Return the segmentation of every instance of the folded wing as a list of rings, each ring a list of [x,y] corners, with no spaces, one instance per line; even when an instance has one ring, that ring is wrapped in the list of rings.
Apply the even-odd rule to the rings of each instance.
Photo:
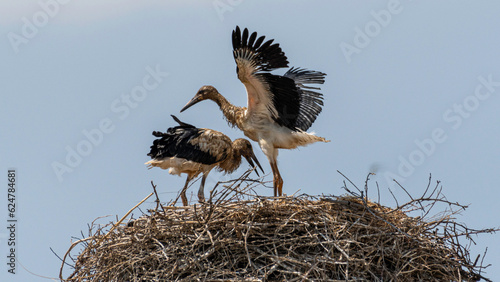
[[[149,156],[153,159],[160,159],[173,157],[182,158],[191,161],[203,164],[212,164],[220,162],[226,158],[231,147],[231,140],[226,136],[219,132],[208,129],[201,128],[197,128],[191,125],[183,123],[174,118],[181,125],[170,128],[165,133],[156,131],[152,132],[154,136],[158,137],[150,148]]]

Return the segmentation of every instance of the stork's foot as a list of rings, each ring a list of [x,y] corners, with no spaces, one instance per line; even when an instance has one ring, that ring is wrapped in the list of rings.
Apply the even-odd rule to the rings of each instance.
[[[283,180],[279,172],[276,161],[275,160],[270,162],[273,173],[273,177],[274,195],[275,197],[280,196],[282,196],[282,192]]]
[[[273,180],[274,191],[274,195],[275,197],[282,196],[283,179],[278,175],[278,177],[275,176]]]

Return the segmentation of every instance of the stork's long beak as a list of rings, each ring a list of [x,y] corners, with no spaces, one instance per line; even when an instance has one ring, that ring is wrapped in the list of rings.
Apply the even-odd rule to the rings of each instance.
[[[195,95],[195,97],[194,97],[182,108],[180,112],[182,112],[189,108],[190,107],[201,101],[201,97],[199,95]]]
[[[252,151],[252,155],[250,157],[246,156],[245,157],[248,162],[251,166],[255,168],[254,162],[252,161],[256,161],[255,162],[262,172],[263,173],[265,173],[260,164],[254,153]],[[260,177],[260,176],[257,169],[255,169],[255,173]]]

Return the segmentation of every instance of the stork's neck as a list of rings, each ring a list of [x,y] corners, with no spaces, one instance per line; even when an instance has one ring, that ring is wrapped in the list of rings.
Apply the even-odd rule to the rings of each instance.
[[[233,149],[232,149],[228,156],[224,161],[219,164],[219,170],[224,172],[227,173],[231,173],[235,171],[240,165],[242,160],[240,154],[235,153]]]
[[[222,111],[225,118],[232,127],[236,126],[241,129],[241,124],[243,120],[245,109],[245,108],[232,105],[225,97],[220,94],[218,94],[214,100]]]

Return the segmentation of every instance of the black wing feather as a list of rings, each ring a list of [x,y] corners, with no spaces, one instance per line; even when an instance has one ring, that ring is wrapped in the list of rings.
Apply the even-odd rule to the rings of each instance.
[[[277,68],[288,67],[288,63],[287,58],[277,43],[273,44],[274,40],[272,39],[262,44],[266,36],[261,36],[255,41],[254,41],[257,36],[256,32],[252,33],[249,39],[249,32],[247,28],[243,29],[243,35],[238,25],[232,33],[233,55],[235,59],[248,52],[253,55],[253,61],[258,67],[257,71],[269,71]]]
[[[198,137],[205,132],[205,129],[195,127],[191,125],[180,122],[180,125],[175,127],[169,128],[166,133],[155,131],[152,134],[156,137],[160,137],[154,141],[153,144],[150,148],[150,151],[147,155],[154,159],[161,159],[169,157],[175,157],[182,158],[202,164],[213,164],[219,162],[227,157],[227,153],[220,156],[213,156],[208,152],[201,150],[199,146],[190,143],[191,140]]]
[[[242,34],[238,25],[232,34],[233,54],[235,60],[239,58],[249,60],[255,65],[255,71],[253,75],[259,78],[260,81],[268,86],[271,98],[273,104],[268,106],[271,113],[273,113],[273,107],[276,111],[278,116],[271,115],[275,122],[292,130],[298,130],[306,131],[312,124],[322,110],[323,102],[323,94],[312,90],[321,90],[317,87],[306,86],[305,84],[323,84],[326,74],[319,72],[296,68],[289,69],[283,76],[271,74],[270,71],[279,68],[288,67],[288,63],[287,58],[278,43],[273,44],[273,39],[264,42],[266,36],[262,36],[255,40],[257,33],[255,32],[248,37],[249,33],[245,27]]]
[[[253,32],[250,37],[248,41],[248,45],[250,46],[254,46],[255,40],[257,36],[257,33],[255,32]]]
[[[155,140],[150,148],[150,153],[147,155],[154,159],[160,159],[172,157],[177,157],[203,164],[213,164],[218,162],[216,156],[212,156],[210,153],[202,151],[199,146],[190,144],[190,140],[197,137],[201,134],[200,129],[184,128],[179,126],[174,128],[169,128],[168,133],[154,132],[152,134],[159,138]]]
[[[190,124],[185,123],[179,120],[176,116],[172,115],[171,116],[174,120],[175,121],[181,126],[183,127],[196,128],[196,127]]]
[[[254,44],[254,48],[256,48],[256,49],[260,47],[265,38],[265,36],[261,36],[261,38],[260,36]],[[255,32],[254,32],[255,34],[257,33]]]
[[[278,111],[278,116],[272,119],[280,125],[295,130],[299,129],[305,132],[312,125],[322,110],[323,102],[323,94],[312,90],[320,90],[320,88],[308,86],[303,84],[323,84],[326,74],[320,72],[296,68],[291,68],[282,76],[265,73],[256,74],[263,81],[269,85],[270,91],[273,95],[272,99],[274,108]]]
[[[300,97],[299,92],[293,80],[287,77],[265,73],[255,74],[260,77],[262,81],[265,81],[268,85],[271,93],[273,94],[272,99],[273,105],[278,113],[277,117],[272,117],[274,121],[280,125],[296,131],[296,124],[300,108]]]
[[[242,47],[246,47],[248,46],[247,42],[248,38],[248,33],[249,35],[248,29],[245,28],[242,35]]]
[[[294,81],[297,87],[300,99],[299,113],[294,126],[304,131],[306,131],[313,124],[319,114],[322,110],[323,102],[323,94],[312,90],[320,90],[320,87],[314,87],[303,85],[306,84],[324,84],[326,74],[321,72],[314,71],[297,68],[292,68],[283,75]]]
[[[235,50],[240,48],[241,46],[241,32],[239,27],[237,26],[235,30],[232,33],[232,41],[233,49]]]

